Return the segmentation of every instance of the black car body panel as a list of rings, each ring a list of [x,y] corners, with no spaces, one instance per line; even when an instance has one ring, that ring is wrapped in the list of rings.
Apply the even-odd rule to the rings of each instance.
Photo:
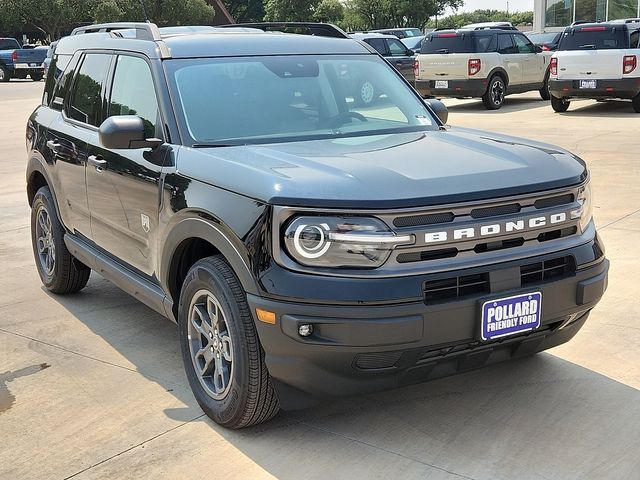
[[[104,33],[76,35],[60,41],[52,61],[42,103],[28,119],[27,193],[30,204],[39,187],[50,186],[71,254],[155,310],[176,322],[181,284],[193,260],[221,254],[241,282],[255,317],[258,306],[276,313],[276,325],[255,321],[269,369],[285,407],[305,404],[309,395],[347,394],[397,386],[548,348],[571,339],[605,290],[608,264],[592,220],[567,215],[585,204],[588,173],[583,160],[557,147],[502,135],[444,126],[432,115],[424,118],[424,130],[368,135],[339,136],[334,138],[226,146],[196,145],[181,126],[178,96],[168,84],[163,58],[274,55],[377,55],[358,42],[345,39],[242,32],[229,28],[223,33],[168,36],[157,42]],[[88,55],[107,55],[105,82],[96,92],[97,125],[110,115],[119,54],[144,61],[153,80],[159,121],[154,134],[164,142],[161,147],[108,150],[101,143],[98,128],[73,119],[68,91],[75,88]],[[379,268],[320,268],[298,264],[283,246],[283,232],[299,215],[373,219],[387,228],[386,236],[409,236],[413,243],[400,245]],[[483,300],[540,290],[546,298],[541,328],[528,334],[489,343],[477,340],[478,304]],[[441,247],[427,243],[428,235],[457,235],[456,229],[467,229],[442,256]],[[455,282],[456,298],[432,297],[428,285]],[[307,338],[298,337],[296,328],[307,321],[316,325],[315,334]],[[484,279],[463,292],[459,282],[469,277]],[[505,222],[513,222],[518,232],[504,233]],[[562,219],[560,226],[551,225],[553,218]],[[524,228],[524,219],[538,219]],[[129,106],[117,104],[119,114]],[[403,79],[397,88],[409,88]],[[408,93],[421,102],[416,91]]]

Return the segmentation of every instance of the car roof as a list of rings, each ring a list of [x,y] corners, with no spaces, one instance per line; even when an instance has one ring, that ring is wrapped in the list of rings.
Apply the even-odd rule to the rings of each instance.
[[[367,32],[356,32],[348,34],[352,37],[360,40],[364,39],[373,38],[386,38],[399,39],[396,36],[382,33],[374,32],[369,33]]]
[[[633,23],[619,22],[611,21],[609,22],[593,22],[575,23],[565,28],[565,31],[580,30],[585,28],[600,27],[604,27],[605,29],[612,28],[620,28],[625,29],[634,28],[636,25]]]
[[[316,55],[329,54],[373,54],[363,44],[348,39],[264,31],[252,28],[176,27],[163,32],[156,28],[154,40],[138,36],[134,28],[125,28],[118,30],[73,34],[60,40],[56,50],[58,54],[72,54],[79,50],[109,50],[139,52],[150,58],[181,58],[279,55],[312,54]]]
[[[472,29],[461,28],[459,29],[449,29],[435,30],[425,35],[427,36],[450,33],[455,33],[461,35],[487,35],[497,33],[523,33],[518,31],[512,30],[506,30],[503,28],[484,28],[476,30]]]

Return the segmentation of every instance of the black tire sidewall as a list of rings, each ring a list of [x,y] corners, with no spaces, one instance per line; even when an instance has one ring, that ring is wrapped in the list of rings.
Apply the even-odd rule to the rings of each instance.
[[[237,302],[233,294],[228,287],[223,275],[210,265],[203,262],[197,262],[189,272],[184,282],[180,297],[178,316],[181,349],[186,373],[189,383],[199,405],[208,416],[221,425],[233,424],[244,411],[244,403],[247,397],[250,362],[248,349],[244,339],[246,334]],[[188,338],[189,307],[194,295],[201,289],[207,289],[218,299],[225,315],[233,346],[233,371],[232,384],[228,393],[222,400],[216,400],[209,396],[201,384],[193,366]]]
[[[487,91],[485,94],[485,98],[483,98],[483,102],[486,108],[492,110],[496,110],[501,108],[504,102],[506,95],[506,83],[503,78],[499,75],[495,75],[491,77],[488,86]],[[501,102],[497,105],[493,100],[491,92],[493,85],[496,81],[502,82],[503,91],[504,91]]]
[[[10,79],[10,74],[7,68],[2,65],[0,65],[0,71],[1,69],[4,73],[4,76],[2,80],[0,80],[0,82],[8,82]]]
[[[58,217],[53,198],[48,187],[41,187],[34,197],[32,204],[31,219],[31,229],[32,245],[36,267],[42,282],[47,289],[54,290],[60,282],[60,277],[62,265],[62,260],[61,256],[66,252],[66,247],[64,243],[64,232]],[[44,206],[51,221],[52,234],[55,247],[55,261],[53,273],[50,277],[42,269],[37,249],[36,228],[37,216],[40,206]]]
[[[550,100],[551,96],[549,89],[549,76],[548,72],[545,76],[544,83],[542,89],[540,89],[540,95],[543,100],[548,101]]]
[[[568,110],[570,102],[560,98],[555,97],[551,94],[551,103],[553,110],[560,113],[565,112]]]

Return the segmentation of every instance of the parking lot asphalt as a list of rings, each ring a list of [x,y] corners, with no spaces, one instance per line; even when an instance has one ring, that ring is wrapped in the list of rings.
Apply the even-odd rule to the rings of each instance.
[[[240,431],[227,431],[206,418],[193,399],[183,370],[176,327],[94,273],[83,292],[63,297],[50,294],[40,285],[31,250],[28,208],[25,191],[25,123],[40,99],[43,83],[13,81],[0,84],[0,350],[0,479],[126,478],[263,478],[312,479],[316,478],[525,479],[640,479],[640,260],[640,163],[638,159],[640,119],[627,102],[574,102],[567,114],[557,114],[534,93],[509,97],[501,111],[487,112],[478,100],[447,100],[452,125],[497,131],[557,144],[579,154],[590,166],[595,197],[595,218],[611,261],[609,290],[580,333],[569,343],[542,354],[427,383],[358,398],[341,399],[311,410],[281,413],[268,424]]]

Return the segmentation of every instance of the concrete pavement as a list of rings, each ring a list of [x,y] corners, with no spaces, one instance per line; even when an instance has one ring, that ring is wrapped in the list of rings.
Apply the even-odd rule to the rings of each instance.
[[[533,357],[390,392],[337,401],[312,410],[283,413],[267,424],[241,431],[224,430],[205,418],[192,396],[182,369],[176,327],[95,274],[82,292],[61,298],[43,290],[35,269],[30,244],[29,213],[24,186],[24,132],[27,117],[39,101],[43,83],[13,82],[0,84],[0,146],[2,170],[0,190],[0,479],[124,478],[277,478],[564,479],[628,479],[640,477],[640,265],[636,249],[640,243],[640,166],[638,159],[640,115],[633,114],[629,103],[575,102],[567,114],[557,115],[533,93],[508,98],[504,109],[487,113],[478,100],[448,100],[451,124],[497,131],[562,145],[583,157],[591,169],[595,196],[595,216],[611,262],[609,291],[580,333],[570,343]]]

